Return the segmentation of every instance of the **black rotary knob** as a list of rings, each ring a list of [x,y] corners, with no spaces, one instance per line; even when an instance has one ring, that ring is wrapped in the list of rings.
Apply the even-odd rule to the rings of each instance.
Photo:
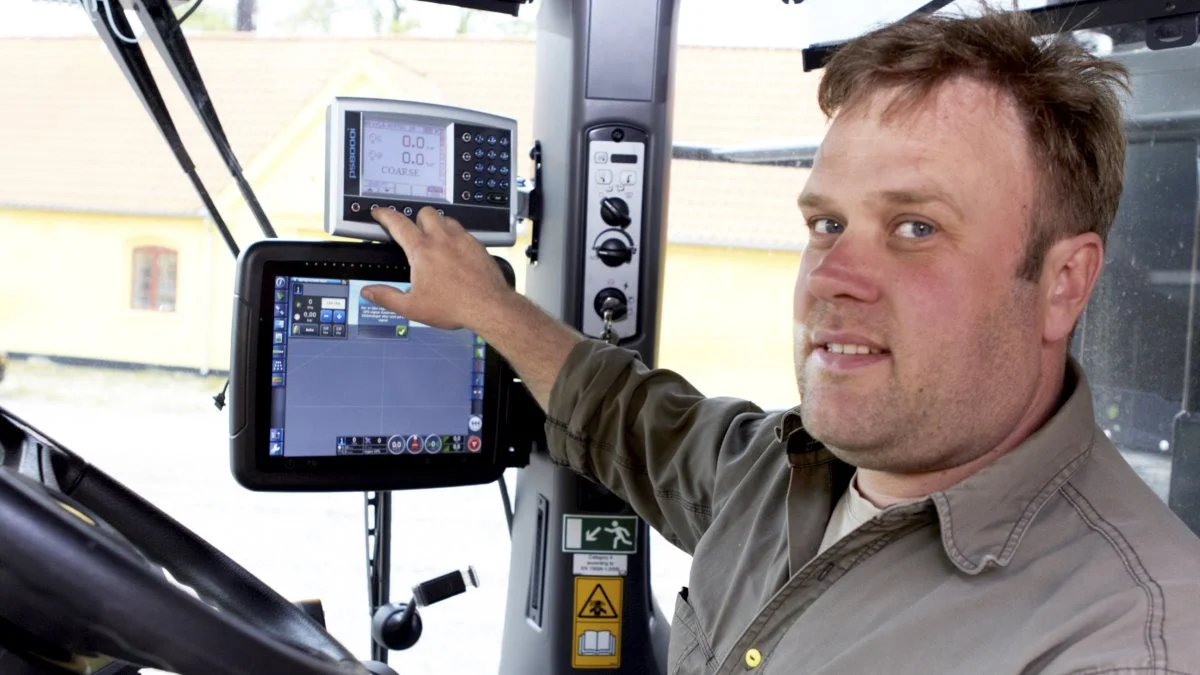
[[[616,197],[608,197],[601,200],[600,209],[601,216],[604,222],[612,226],[621,227],[627,227],[631,222],[629,208],[628,204],[623,199]]]
[[[616,267],[631,261],[632,257],[632,252],[627,244],[621,238],[613,237],[602,242],[596,249],[597,256],[607,265],[612,267]]]

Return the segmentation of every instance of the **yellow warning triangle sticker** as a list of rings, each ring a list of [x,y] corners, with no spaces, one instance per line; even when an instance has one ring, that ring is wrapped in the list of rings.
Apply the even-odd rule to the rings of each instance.
[[[591,619],[614,619],[619,618],[615,608],[601,584],[597,583],[595,587],[589,595],[578,614],[578,618]]]

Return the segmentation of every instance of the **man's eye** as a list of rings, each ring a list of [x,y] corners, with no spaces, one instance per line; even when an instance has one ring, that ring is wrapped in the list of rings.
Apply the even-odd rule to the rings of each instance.
[[[811,226],[814,232],[818,234],[839,234],[844,231],[844,226],[831,219],[825,218],[817,218],[812,221]]]
[[[935,227],[927,223],[920,221],[906,221],[897,228],[897,232],[900,236],[908,238],[923,238],[928,237],[935,233]]]

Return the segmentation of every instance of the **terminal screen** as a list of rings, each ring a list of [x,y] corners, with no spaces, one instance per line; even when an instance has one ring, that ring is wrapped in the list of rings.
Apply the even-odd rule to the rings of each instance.
[[[424,200],[449,201],[447,191],[448,172],[447,165],[447,126],[417,123],[395,115],[381,113],[363,112],[362,117],[362,149],[361,196],[410,197]]]
[[[272,457],[320,457],[366,455],[424,455],[480,452],[485,383],[485,344],[481,338],[467,330],[443,330],[414,322],[361,298],[362,287],[383,283],[407,292],[408,282],[278,276],[274,280],[274,322],[272,331],[270,453]]]

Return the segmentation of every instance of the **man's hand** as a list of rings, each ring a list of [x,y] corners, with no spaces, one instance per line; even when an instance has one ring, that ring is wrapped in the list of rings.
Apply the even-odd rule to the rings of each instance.
[[[416,223],[389,209],[375,209],[372,216],[382,224],[406,253],[411,269],[411,287],[406,294],[390,287],[377,285],[364,288],[361,294],[369,301],[416,322],[443,329],[467,329],[481,336],[508,361],[544,410],[548,408],[550,393],[563,363],[582,336],[571,328],[547,315],[541,309],[509,287],[499,267],[484,247],[455,220],[439,216],[433,208],[425,207],[418,214]]]
[[[465,328],[481,333],[479,324],[487,315],[486,310],[496,307],[513,295],[500,269],[485,248],[454,219],[442,217],[430,206],[419,210],[416,223],[393,209],[374,208],[372,215],[386,229],[405,252],[411,267],[411,288],[405,293],[388,286],[377,285],[364,288],[362,294],[367,300],[414,321],[445,329]]]

